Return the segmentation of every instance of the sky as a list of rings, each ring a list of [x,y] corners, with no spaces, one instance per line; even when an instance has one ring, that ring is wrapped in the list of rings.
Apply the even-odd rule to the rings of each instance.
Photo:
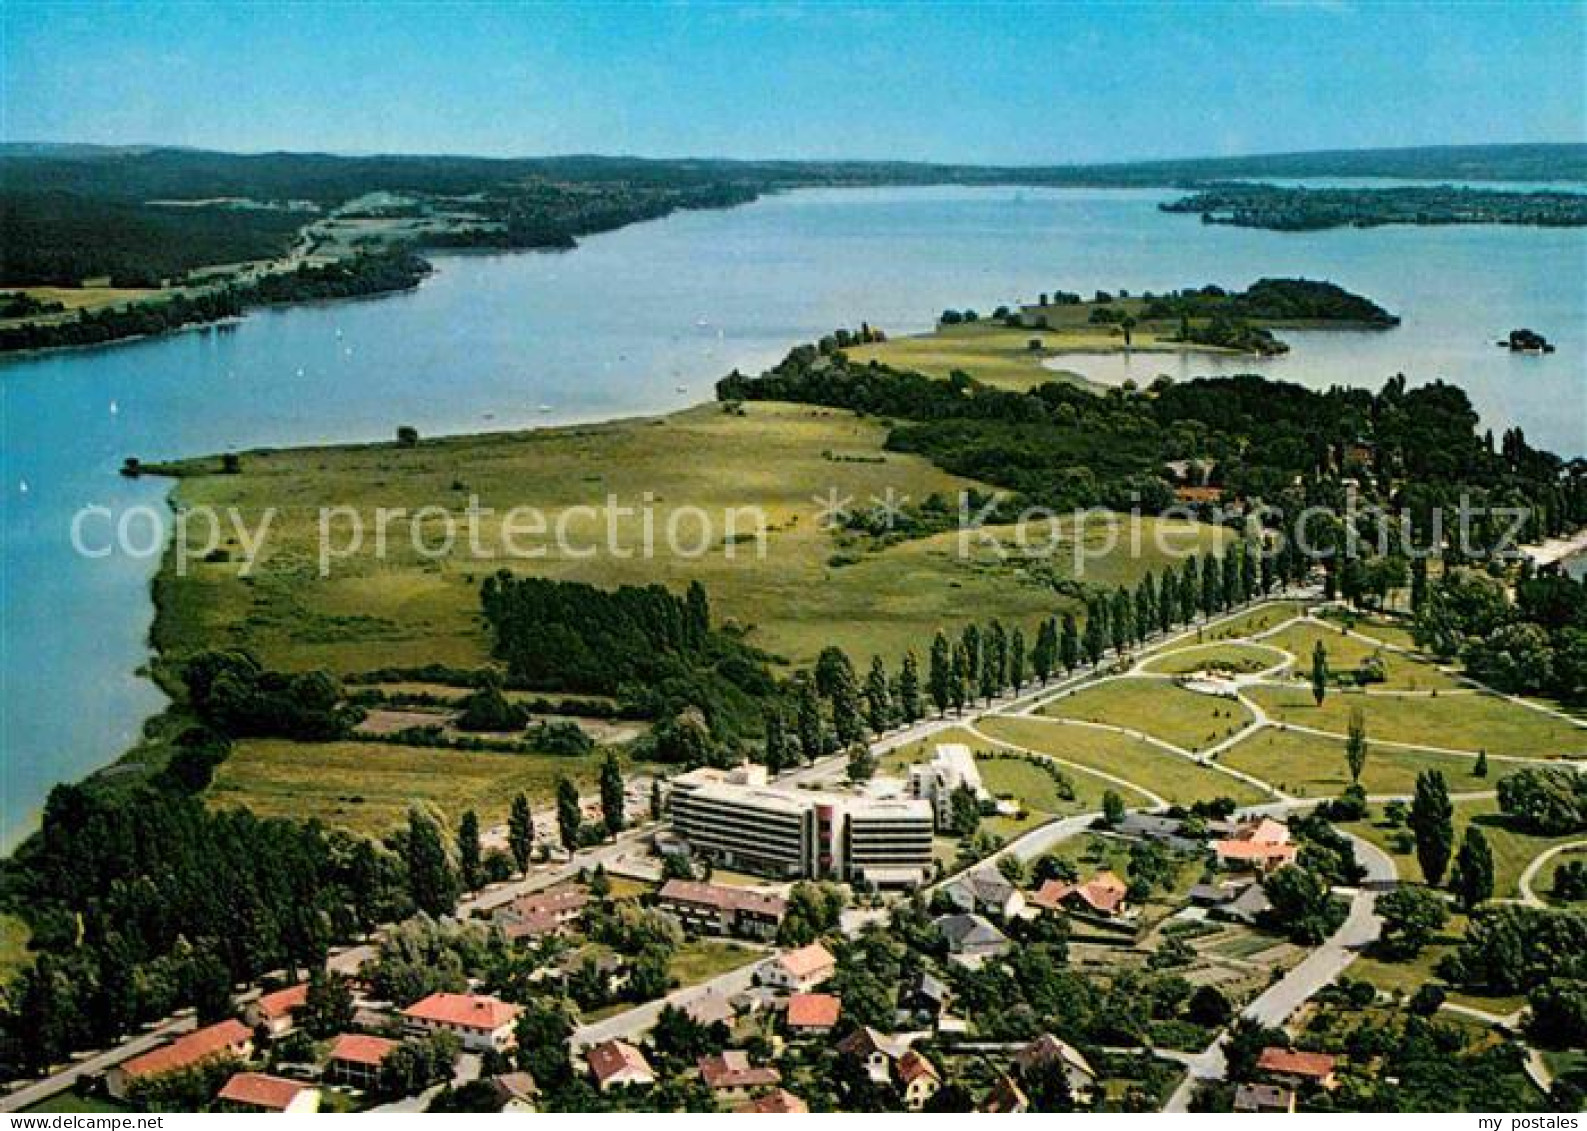
[[[1426,144],[1587,140],[1587,2],[1407,3],[1288,0],[1282,2],[794,4],[762,3],[64,3],[0,0],[0,135],[6,140],[182,145],[218,149],[526,155],[585,152],[672,156],[885,158],[1000,163],[1055,163]]]

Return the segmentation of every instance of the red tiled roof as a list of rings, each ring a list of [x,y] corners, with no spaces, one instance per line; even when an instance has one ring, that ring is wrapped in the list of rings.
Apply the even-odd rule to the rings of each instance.
[[[1257,1070],[1317,1079],[1324,1079],[1335,1071],[1336,1058],[1330,1054],[1299,1051],[1270,1046],[1262,1051],[1257,1066]]]
[[[641,1074],[653,1077],[654,1073],[648,1061],[639,1049],[625,1041],[611,1040],[592,1047],[585,1052],[586,1060],[598,1082],[603,1083],[621,1073]]]
[[[1122,904],[1127,894],[1127,885],[1112,871],[1102,871],[1084,884],[1069,884],[1050,879],[1032,896],[1032,902],[1041,907],[1049,909],[1058,909],[1070,896],[1076,896],[1093,909],[1104,914],[1114,914]]]
[[[1182,486],[1175,488],[1174,492],[1176,500],[1182,502],[1216,502],[1221,498],[1223,491],[1221,487],[1207,486]]]
[[[1293,860],[1298,852],[1297,846],[1292,844],[1260,843],[1247,840],[1222,840],[1213,845],[1217,855],[1221,858],[1246,861]]]
[[[780,1083],[780,1072],[774,1067],[756,1067],[751,1065],[747,1052],[740,1050],[726,1050],[719,1055],[701,1057],[697,1063],[702,1078],[708,1087],[715,1089],[763,1087]]]
[[[223,1101],[284,1112],[299,1094],[310,1088],[308,1084],[259,1073],[243,1072],[232,1076],[220,1092],[218,1098]]]
[[[1255,822],[1241,825],[1234,833],[1231,839],[1265,845],[1277,845],[1288,844],[1291,839],[1290,830],[1286,825],[1265,817]]]
[[[786,900],[778,895],[748,889],[672,878],[666,882],[657,895],[660,900],[708,906],[726,911],[743,911],[781,917],[786,911]]]
[[[488,1032],[492,1032],[512,1022],[521,1011],[520,1007],[494,998],[474,995],[437,992],[403,1010],[403,1015],[411,1019]]]
[[[276,1019],[287,1015],[305,1004],[308,987],[307,983],[302,983],[262,995],[255,1004],[260,1013],[267,1019]]]
[[[359,1034],[343,1034],[337,1037],[330,1052],[330,1059],[374,1067],[379,1067],[389,1053],[399,1046],[399,1042],[381,1037]]]
[[[820,943],[813,943],[803,947],[783,953],[778,960],[782,967],[794,978],[803,979],[835,964],[835,960],[831,953]]]
[[[911,1048],[899,1058],[895,1067],[901,1082],[907,1085],[919,1077],[926,1076],[940,1081],[940,1076],[937,1069],[926,1057]]]
[[[1023,1111],[1028,1108],[1028,1098],[1010,1076],[1002,1075],[990,1092],[983,1103],[981,1110],[987,1113],[1009,1113]]]
[[[157,1048],[123,1062],[120,1067],[128,1077],[150,1076],[185,1068],[208,1058],[239,1049],[251,1041],[251,1034],[248,1028],[233,1018],[195,1031]]]
[[[783,1089],[779,1088],[774,1091],[746,1102],[733,1109],[735,1113],[745,1114],[760,1113],[809,1113],[808,1105],[801,1099]]]
[[[790,995],[787,1006],[787,1024],[794,1028],[829,1028],[836,1024],[841,1012],[841,1000],[830,994],[812,993]]]

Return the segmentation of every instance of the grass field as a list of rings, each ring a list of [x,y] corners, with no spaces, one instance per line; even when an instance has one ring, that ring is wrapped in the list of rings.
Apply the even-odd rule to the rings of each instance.
[[[455,821],[466,809],[474,808],[485,828],[505,820],[512,798],[521,790],[538,802],[552,798],[558,775],[567,774],[587,788],[595,781],[601,756],[517,755],[403,747],[384,743],[352,741],[310,744],[274,739],[239,740],[232,755],[221,765],[205,797],[215,806],[245,805],[258,815],[310,818],[363,833],[381,835],[403,823],[410,803],[430,802]]]
[[[1321,707],[1316,706],[1308,688],[1256,687],[1247,693],[1276,719],[1342,735],[1347,732],[1352,708],[1362,708],[1370,739],[1383,740],[1533,758],[1554,758],[1587,754],[1587,729],[1487,694],[1457,694],[1434,697],[1401,697],[1329,693]]]
[[[1107,681],[1066,696],[1041,709],[1043,714],[1108,724],[1139,731],[1190,751],[1211,746],[1252,721],[1249,711],[1234,700],[1187,691],[1166,680],[1131,677]]]
[[[1265,728],[1218,755],[1218,762],[1258,777],[1297,797],[1337,797],[1350,783],[1343,739]],[[1417,774],[1430,769],[1442,770],[1452,793],[1494,789],[1497,780],[1511,770],[1508,763],[1492,762],[1488,779],[1472,776],[1476,759],[1371,746],[1361,782],[1369,794],[1412,794]]]
[[[1587,901],[1572,901],[1560,900],[1553,895],[1555,875],[1565,863],[1587,861],[1587,846],[1563,851],[1545,863],[1533,881],[1533,890],[1538,897],[1551,904],[1562,906],[1587,907]]]
[[[1280,601],[1247,611],[1203,631],[1202,636],[1209,641],[1229,640],[1247,636],[1278,626],[1304,612],[1304,607],[1300,602]]]
[[[30,936],[29,928],[21,918],[9,913],[0,913],[0,987],[4,987],[20,972],[31,964],[31,955],[27,948]]]
[[[1056,795],[1054,779],[1040,768],[1014,758],[986,757],[999,751],[979,735],[963,728],[955,727],[890,752],[882,761],[881,773],[903,777],[910,764],[931,758],[936,744],[961,743],[975,750],[984,785],[994,794],[1017,797],[1037,817],[1054,816],[1059,817],[1100,810],[1102,794],[1116,786],[1081,770],[1058,767],[1072,784],[1076,795],[1074,801],[1066,801]],[[989,829],[1002,835],[1024,831],[1034,823],[1029,821],[1015,823],[999,818],[1000,824],[987,823]],[[1131,790],[1124,793],[1127,806],[1145,806],[1150,800]]]
[[[1495,898],[1516,898],[1519,894],[1517,881],[1528,864],[1538,855],[1553,845],[1579,839],[1580,835],[1555,838],[1536,835],[1511,828],[1493,798],[1454,801],[1454,822],[1458,841],[1468,824],[1474,823],[1481,829],[1493,852],[1495,867]],[[1394,857],[1401,879],[1420,880],[1421,876],[1413,851],[1400,852],[1396,830],[1389,829],[1380,822],[1354,822],[1341,826],[1368,839]],[[1546,890],[1535,884],[1541,896]]]
[[[169,659],[205,647],[245,645],[274,667],[350,672],[432,662],[477,666],[487,658],[476,593],[480,579],[502,567],[605,586],[659,582],[680,591],[690,579],[706,584],[716,616],[751,628],[750,640],[795,663],[810,662],[824,645],[838,644],[859,658],[926,650],[936,629],[994,617],[1031,629],[1060,603],[1050,587],[1064,561],[1040,566],[981,545],[962,558],[951,535],[854,552],[850,565],[835,557],[836,541],[818,522],[819,498],[834,489],[858,508],[890,491],[918,500],[935,491],[952,498],[968,481],[945,474],[919,458],[882,452],[884,425],[827,409],[752,403],[741,417],[707,404],[666,418],[429,441],[413,447],[378,445],[244,454],[241,475],[219,475],[217,459],[186,465],[177,498],[182,505],[236,506],[252,525],[268,506],[279,508],[253,577],[240,580],[236,563],[194,563],[183,579],[168,560],[157,585],[156,644]],[[540,508],[550,531],[561,521],[569,535],[561,552],[550,536],[516,538],[520,547],[544,556],[475,559],[462,516],[471,494],[496,514],[478,518],[478,545],[499,552],[502,513],[522,504]],[[441,507],[460,525],[453,554],[430,561],[415,551],[405,519],[389,524],[385,557],[375,554],[375,510]],[[319,507],[352,507],[362,516],[367,532],[360,552],[332,560],[332,577],[320,578]],[[1151,555],[1127,562],[1118,559],[1089,563],[1088,579],[1115,585],[1163,564]],[[685,543],[708,543],[697,556],[667,553],[665,531],[675,515]],[[439,509],[418,529],[439,546],[445,519]],[[349,545],[351,521],[343,516],[331,526],[335,546]],[[647,497],[656,551],[648,560],[643,551]],[[736,508],[737,542],[726,539],[724,512]],[[1216,545],[1220,532],[1196,528],[1203,549]],[[713,518],[713,538],[705,538],[694,507]],[[765,517],[764,557],[753,537]],[[187,541],[199,548],[208,532],[197,528]]]
[[[69,1089],[25,1109],[26,1113],[94,1114],[126,1113],[134,1110],[104,1096],[89,1096]]]
[[[0,291],[20,291],[43,303],[61,303],[69,314],[84,309],[94,310],[116,305],[140,301],[160,292],[152,289],[116,288],[105,286],[57,287],[39,286],[15,288],[0,286]],[[24,322],[32,320],[28,318],[14,320]]]
[[[1296,672],[1309,676],[1313,651],[1318,641],[1324,645],[1330,670],[1335,676],[1355,671],[1373,654],[1381,655],[1386,667],[1387,680],[1372,687],[1399,690],[1428,690],[1458,687],[1457,681],[1432,665],[1415,660],[1314,623],[1298,623],[1264,639],[1263,643],[1288,651],[1297,657]]]
[[[1034,719],[1001,717],[984,719],[978,726],[989,736],[1031,750],[1088,766],[1131,781],[1173,802],[1186,804],[1228,796],[1243,804],[1267,800],[1267,796],[1246,783],[1126,735],[1083,727],[1057,725]]]
[[[1171,651],[1149,661],[1146,666],[1147,670],[1167,674],[1186,674],[1212,669],[1242,673],[1251,673],[1266,670],[1284,662],[1286,658],[1282,653],[1261,646],[1236,643],[1216,643],[1189,647],[1182,651]]]
[[[685,943],[674,952],[669,964],[670,975],[682,986],[695,985],[742,966],[758,957],[760,952],[736,943],[708,939]]]
[[[940,325],[932,333],[892,339],[884,343],[854,347],[845,351],[851,359],[863,363],[874,359],[889,365],[943,378],[960,369],[986,384],[1019,390],[1056,380],[1075,380],[1074,375],[1043,367],[1042,361],[1068,353],[1119,352],[1125,348],[1124,332],[1115,326],[1090,323],[1091,303],[1074,306],[1050,306],[1040,310],[1050,328],[1010,328],[984,317],[978,322]],[[1168,338],[1177,328],[1165,325],[1161,334],[1143,325],[1132,334],[1132,347],[1137,353],[1187,353],[1187,347]],[[1107,304],[1139,316],[1144,303],[1128,298]],[[1227,353],[1214,347],[1194,346],[1188,352]]]
[[[1338,610],[1331,609],[1324,612],[1324,618],[1332,623],[1347,623],[1355,633],[1373,638],[1388,644],[1415,651],[1418,647],[1412,633],[1404,622],[1379,616],[1369,616],[1365,617],[1345,614]]]

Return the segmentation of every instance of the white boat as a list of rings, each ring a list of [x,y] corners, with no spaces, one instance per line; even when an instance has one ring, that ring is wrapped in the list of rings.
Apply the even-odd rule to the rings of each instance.
[[[550,414],[553,410],[552,406],[545,404],[538,405],[538,411],[542,414]]]
[[[683,384],[679,384],[675,386],[675,392],[682,394],[686,393],[688,389],[687,385]]]

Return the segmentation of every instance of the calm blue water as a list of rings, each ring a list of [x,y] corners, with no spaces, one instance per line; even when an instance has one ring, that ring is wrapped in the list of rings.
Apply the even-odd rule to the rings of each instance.
[[[257,314],[237,328],[0,364],[0,840],[9,845],[32,823],[48,788],[115,759],[162,700],[136,670],[147,659],[148,585],[157,557],[86,560],[72,553],[68,524],[81,506],[162,505],[165,485],[117,478],[124,455],[160,458],[242,447],[386,438],[404,423],[428,433],[517,427],[666,409],[710,396],[710,383],[733,366],[755,369],[825,330],[866,319],[895,333],[924,330],[944,306],[991,307],[1055,289],[1165,289],[1212,282],[1239,287],[1263,275],[1323,276],[1374,298],[1406,318],[1403,328],[1385,334],[1295,335],[1295,353],[1261,368],[1301,382],[1379,384],[1392,373],[1458,379],[1493,426],[1519,421],[1533,440],[1576,455],[1587,449],[1584,390],[1587,356],[1587,233],[1499,228],[1409,228],[1288,234],[1211,226],[1156,211],[1160,191],[909,189],[794,193],[730,211],[686,214],[591,239],[574,253],[437,257],[438,274],[412,295]],[[1140,356],[1075,360],[1071,366],[1101,380],[1210,369]],[[1560,343],[1551,358],[1513,358],[1491,341],[1524,324]]]

